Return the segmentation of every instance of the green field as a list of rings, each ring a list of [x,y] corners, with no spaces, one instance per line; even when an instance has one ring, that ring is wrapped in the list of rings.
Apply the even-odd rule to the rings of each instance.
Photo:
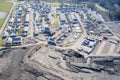
[[[47,3],[47,5],[54,7],[56,7],[60,6],[60,3]]]
[[[55,19],[54,20],[53,24],[51,24],[51,27],[57,27],[61,24],[59,24],[59,19],[57,15],[55,14],[54,14],[51,16]]]
[[[95,4],[96,8],[101,11],[108,12],[108,10],[97,4]]]
[[[0,47],[4,46],[5,44],[5,40],[0,40]]]
[[[2,25],[4,23],[5,19],[6,18],[8,13],[12,6],[12,3],[8,2],[1,2],[0,0],[0,11],[6,12],[6,17],[1,19],[0,20],[0,29]]]

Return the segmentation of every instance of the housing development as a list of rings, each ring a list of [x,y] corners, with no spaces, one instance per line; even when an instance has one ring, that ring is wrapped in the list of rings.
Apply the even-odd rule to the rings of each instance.
[[[8,13],[5,14],[1,11],[0,15],[6,15],[6,19],[3,23],[0,30],[1,39],[0,40],[0,61],[2,65],[0,65],[0,80],[119,80],[120,66],[119,67],[120,61],[120,21],[106,21],[102,15],[102,14],[88,6],[85,5],[89,4],[87,2],[77,3],[65,3],[41,1],[41,0],[34,1],[34,0],[29,1],[7,1],[12,3],[12,6]],[[12,69],[8,72],[9,67]],[[0,16],[0,20],[4,17]],[[6,70],[3,69],[6,65]],[[94,4],[99,6],[97,3]]]

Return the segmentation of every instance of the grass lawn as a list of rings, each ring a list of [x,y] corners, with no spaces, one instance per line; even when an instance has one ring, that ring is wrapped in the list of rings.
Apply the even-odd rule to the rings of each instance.
[[[68,41],[65,45],[66,47],[70,46],[70,43]]]
[[[18,34],[21,35],[23,34],[23,27],[22,27],[18,30]]]
[[[54,7],[57,7],[61,4],[59,3],[47,3],[47,5]]]
[[[108,12],[108,10],[97,4],[95,4],[95,6],[97,9],[97,10],[101,11]]]
[[[5,44],[5,40],[0,40],[0,47],[4,46]]]
[[[57,15],[55,14],[53,14],[54,21],[52,25],[51,23],[51,27],[57,27],[61,24],[59,24],[59,19]]]
[[[0,20],[0,29],[2,25],[4,23],[5,19],[6,18],[8,13],[12,6],[12,3],[8,2],[1,2],[0,0],[0,11],[6,12],[6,17],[1,19]]]
[[[62,32],[57,32],[53,37],[57,39],[60,35],[61,33]]]

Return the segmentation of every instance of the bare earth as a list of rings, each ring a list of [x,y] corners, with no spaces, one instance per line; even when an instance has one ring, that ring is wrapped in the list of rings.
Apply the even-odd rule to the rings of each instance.
[[[51,46],[39,45],[40,46],[27,47],[29,48],[21,49],[17,49],[2,51],[0,51],[0,63],[1,61],[0,68],[0,80],[119,80],[120,78],[120,57],[113,57],[109,56],[105,57],[89,57],[86,59],[77,52],[76,52],[72,50],[65,50],[55,49],[55,48]],[[108,45],[107,43],[106,45]]]

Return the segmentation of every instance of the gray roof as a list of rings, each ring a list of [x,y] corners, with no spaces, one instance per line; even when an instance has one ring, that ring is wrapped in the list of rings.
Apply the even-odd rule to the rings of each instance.
[[[62,14],[59,15],[61,21],[62,20],[67,21],[65,14],[60,13]]]
[[[10,18],[9,22],[14,23],[14,18],[12,18],[14,17]]]
[[[24,31],[28,31],[29,27],[24,27]]]
[[[29,22],[30,15],[28,14],[26,14],[25,22]]]
[[[77,19],[74,13],[72,13],[68,15],[68,17],[70,21],[75,21],[73,20]]]

